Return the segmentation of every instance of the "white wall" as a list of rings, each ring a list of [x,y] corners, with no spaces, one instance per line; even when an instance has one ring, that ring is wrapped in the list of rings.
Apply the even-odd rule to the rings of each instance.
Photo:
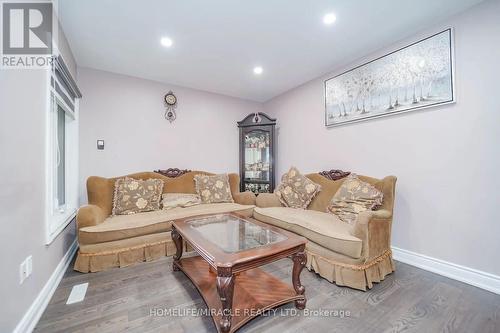
[[[277,118],[279,126],[277,163],[279,176],[293,164],[304,172],[313,172],[333,168],[338,168],[377,177],[393,174],[398,177],[395,215],[393,229],[393,246],[494,274],[500,275],[500,243],[498,239],[500,232],[500,189],[500,105],[498,101],[500,69],[500,1],[493,0],[479,5],[449,21],[359,60],[275,98],[265,104],[264,111]],[[457,103],[450,105],[328,129],[324,127],[323,80],[349,69],[449,26],[455,28]]]
[[[45,214],[45,127],[47,95],[47,82],[45,70],[0,69],[0,175],[0,238],[0,259],[2,270],[0,289],[1,310],[0,321],[0,332],[10,332],[14,329],[40,292],[76,237],[73,222],[49,245],[45,245],[46,227],[44,218]],[[30,254],[33,258],[33,273],[20,286],[19,281],[19,265]],[[75,68],[73,56],[68,45],[61,45],[61,52],[70,69]],[[65,43],[65,39],[60,39],[59,43]]]
[[[236,122],[244,118],[248,114],[261,110],[262,104],[201,91],[169,85],[152,81],[85,68],[79,68],[79,86],[84,96],[80,104],[80,155],[81,201],[86,202],[85,180],[92,175],[108,177],[122,175],[133,172],[150,171],[161,168],[175,167],[214,172],[238,172],[238,130]],[[178,96],[177,119],[171,124],[164,117],[163,97],[170,89]],[[96,139],[105,139],[105,150],[101,151],[96,149]]]

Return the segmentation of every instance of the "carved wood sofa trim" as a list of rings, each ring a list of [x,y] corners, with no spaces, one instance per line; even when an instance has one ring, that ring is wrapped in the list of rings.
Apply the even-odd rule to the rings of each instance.
[[[191,170],[186,169],[182,170],[178,168],[170,168],[166,169],[162,169],[156,170],[154,172],[158,173],[170,178],[175,178],[183,175],[189,172],[191,172]]]
[[[338,180],[348,176],[351,172],[348,172],[337,169],[333,169],[328,171],[323,171],[319,172],[320,175],[330,180]]]

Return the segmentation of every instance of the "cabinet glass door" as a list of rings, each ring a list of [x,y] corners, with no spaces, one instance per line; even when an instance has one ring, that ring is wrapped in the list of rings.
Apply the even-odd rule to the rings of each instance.
[[[253,131],[246,134],[244,140],[244,177],[246,190],[249,190],[255,192],[265,192],[269,190],[270,178],[270,133],[265,131]]]
[[[239,161],[240,191],[251,191],[255,193],[272,193],[274,189],[275,178],[274,171],[275,133],[276,119],[270,117],[264,113],[260,112],[258,114],[254,113],[248,115],[241,121],[237,122],[239,129]]]

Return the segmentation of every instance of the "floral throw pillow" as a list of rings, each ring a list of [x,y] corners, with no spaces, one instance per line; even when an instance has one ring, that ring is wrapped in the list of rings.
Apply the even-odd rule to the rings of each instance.
[[[162,205],[164,210],[172,209],[177,207],[181,207],[183,208],[201,204],[201,200],[199,195],[195,194],[183,193],[164,193],[162,197]]]
[[[354,224],[356,222],[358,214],[364,211],[375,209],[381,205],[383,200],[383,193],[370,184],[361,180],[355,174],[351,174],[344,179],[344,181],[331,200],[327,208],[327,211],[336,215],[343,221],[350,224]]]
[[[156,210],[160,210],[160,202],[164,184],[162,180],[156,179],[140,180],[127,177],[116,180],[114,194],[112,215],[126,215]]]
[[[309,179],[301,174],[294,166],[289,171],[282,176],[281,182],[275,191],[275,193],[278,197],[283,205],[287,207],[306,209],[312,200],[321,190],[321,186],[313,182]]]
[[[221,174],[217,175],[210,176],[206,175],[196,175],[194,178],[196,191],[201,199],[202,203],[215,203],[234,202],[231,192],[229,181],[229,178],[227,174]]]

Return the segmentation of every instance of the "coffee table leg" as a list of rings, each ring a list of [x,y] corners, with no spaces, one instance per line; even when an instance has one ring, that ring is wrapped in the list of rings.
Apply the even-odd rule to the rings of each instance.
[[[304,251],[301,251],[291,256],[292,261],[293,259],[292,283],[297,295],[304,295],[305,292],[305,287],[301,283],[300,279],[300,275],[306,263],[307,258]],[[306,304],[305,295],[304,299],[300,299],[295,301],[296,308],[300,309],[304,309]]]
[[[172,227],[171,236],[175,244],[176,248],[176,253],[173,257],[173,271],[179,271],[179,269],[176,264],[180,259],[182,255],[183,251],[182,246],[183,240],[182,242],[182,237],[175,228],[176,227]]]
[[[231,317],[233,296],[234,286],[234,277],[232,273],[230,268],[217,268],[217,290],[222,304],[222,308],[223,312],[220,322],[221,331],[224,333],[229,332],[231,327]]]

